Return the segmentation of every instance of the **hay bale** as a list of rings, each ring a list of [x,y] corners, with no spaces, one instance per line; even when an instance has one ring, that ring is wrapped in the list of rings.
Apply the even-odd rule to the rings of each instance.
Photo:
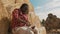
[[[12,11],[16,8],[20,8],[22,4],[26,3],[27,5],[28,3],[29,8],[29,12],[28,17],[31,24],[34,25],[39,28],[41,27],[41,24],[38,16],[36,16],[34,12],[34,8],[30,2],[28,1],[30,0],[1,0],[0,3],[0,34],[7,34],[8,32],[7,33],[9,26],[9,21],[13,18],[11,17],[12,15]],[[3,19],[4,19],[4,20],[3,21]],[[35,22],[36,22],[36,23],[35,24]]]

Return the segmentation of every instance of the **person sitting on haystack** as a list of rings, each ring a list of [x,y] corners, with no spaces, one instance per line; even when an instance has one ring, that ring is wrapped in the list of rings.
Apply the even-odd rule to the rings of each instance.
[[[11,24],[12,34],[34,34],[33,30],[31,33],[31,30],[27,27],[31,25],[28,20],[28,14],[29,10],[28,9],[28,5],[24,3],[19,9],[14,9],[14,11],[12,13],[12,20]],[[27,30],[28,29],[30,30]]]

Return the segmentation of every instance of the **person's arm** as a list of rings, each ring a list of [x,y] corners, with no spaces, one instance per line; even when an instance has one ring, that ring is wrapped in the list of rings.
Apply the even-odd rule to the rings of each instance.
[[[30,26],[31,25],[29,21],[24,20],[20,18],[18,18],[18,21],[24,23],[28,26]]]
[[[12,19],[11,24],[11,28],[14,28],[16,26],[18,15],[18,9],[15,9],[12,13]]]
[[[18,18],[18,21],[24,23],[26,23],[26,21],[20,18]]]

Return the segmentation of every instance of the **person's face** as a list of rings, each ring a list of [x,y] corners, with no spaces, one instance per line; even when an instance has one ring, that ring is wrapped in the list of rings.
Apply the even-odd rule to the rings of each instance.
[[[26,13],[27,15],[28,11],[28,6],[26,6],[22,8],[23,13]]]

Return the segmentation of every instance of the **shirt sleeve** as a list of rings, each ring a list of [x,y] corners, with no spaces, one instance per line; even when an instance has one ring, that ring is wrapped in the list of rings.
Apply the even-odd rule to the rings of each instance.
[[[12,17],[14,18],[18,18],[18,10],[16,8],[12,13]]]
[[[16,8],[12,13],[12,17],[11,28],[12,28],[16,27],[18,16],[18,10]]]

